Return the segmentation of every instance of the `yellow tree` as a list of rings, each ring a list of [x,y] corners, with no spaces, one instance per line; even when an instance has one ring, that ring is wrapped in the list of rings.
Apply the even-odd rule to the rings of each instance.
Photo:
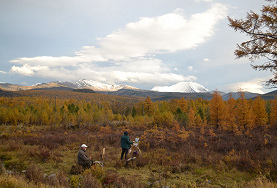
[[[1,124],[5,124],[6,126],[6,124],[9,120],[8,113],[8,108],[3,106],[0,106],[0,122]]]
[[[212,98],[210,104],[210,124],[214,126],[216,126],[216,128],[219,128],[221,126],[223,129],[225,118],[225,105],[221,95],[218,91],[216,91],[212,94]]]
[[[265,126],[267,122],[267,114],[266,112],[265,101],[259,96],[253,101],[252,108],[254,115],[255,119],[254,120],[255,125],[260,126]]]
[[[49,117],[46,110],[45,109],[41,109],[38,115],[39,121],[41,125],[48,125],[50,121],[49,122]]]
[[[227,102],[226,107],[226,118],[225,116],[226,124],[226,128],[232,130],[233,130],[237,129],[236,120],[235,109],[236,105],[236,101],[232,95],[230,95]]]
[[[178,99],[178,106],[180,107],[182,111],[186,113],[187,111],[188,113],[188,101],[186,100],[182,97],[179,101]]]
[[[236,116],[236,120],[239,127],[242,130],[246,129],[248,127],[252,127],[250,126],[251,122],[251,119],[255,118],[250,116],[250,105],[248,103],[247,99],[245,97],[245,93],[243,92],[238,92],[240,93],[240,97],[237,101]]]
[[[153,115],[154,109],[152,101],[150,97],[148,96],[145,100],[143,105],[143,109],[145,114],[151,116],[149,115]]]
[[[190,109],[194,110],[195,114],[197,110],[195,102],[193,99],[190,99],[188,106],[189,110],[192,110]]]
[[[179,100],[177,99],[171,99],[169,103],[170,110],[173,114],[175,112],[178,107],[179,103]]]
[[[188,120],[189,118],[188,125],[190,127],[195,127],[196,123],[196,116],[195,112],[193,108],[190,108],[189,111],[188,117],[189,115]]]
[[[270,125],[273,127],[277,128],[277,97],[272,101],[271,106],[270,122]]]

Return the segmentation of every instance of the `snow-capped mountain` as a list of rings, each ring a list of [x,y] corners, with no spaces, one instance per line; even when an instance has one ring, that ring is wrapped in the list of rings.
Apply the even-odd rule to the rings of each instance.
[[[82,79],[84,80],[79,80],[75,82],[57,82],[60,84],[65,85],[69,87],[76,88],[86,88],[91,89],[95,91],[117,91],[121,89],[139,89],[132,86],[126,85],[112,85],[101,83],[96,81],[88,80]]]
[[[180,82],[176,84],[171,86],[156,86],[152,89],[153,91],[164,92],[173,92],[190,93],[205,93],[210,91],[203,86],[195,82]]]

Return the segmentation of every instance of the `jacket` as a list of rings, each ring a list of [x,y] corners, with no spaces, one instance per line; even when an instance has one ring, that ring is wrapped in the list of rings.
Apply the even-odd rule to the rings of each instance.
[[[132,143],[133,145],[133,142],[131,142],[129,137],[128,136],[124,134],[124,135],[121,136],[121,147],[124,149],[130,149]]]
[[[79,166],[80,165],[85,165],[83,164],[87,161],[91,161],[91,160],[86,154],[84,150],[80,149],[77,156]]]

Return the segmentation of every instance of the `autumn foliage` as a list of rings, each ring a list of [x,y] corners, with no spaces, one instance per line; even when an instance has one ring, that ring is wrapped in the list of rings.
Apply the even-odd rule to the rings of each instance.
[[[43,126],[71,128],[83,127],[97,125],[105,126],[110,125],[115,126],[131,124],[138,124],[171,128],[176,121],[180,126],[191,127],[211,126],[219,129],[236,131],[240,132],[259,127],[267,128],[271,126],[276,127],[276,99],[271,101],[266,101],[259,97],[253,100],[246,100],[243,92],[240,93],[240,98],[236,100],[231,96],[227,101],[224,102],[219,92],[215,91],[212,95],[212,99],[210,101],[199,98],[194,100],[190,99],[174,99],[170,101],[152,101],[149,97],[140,100],[113,96],[109,98],[95,94],[87,94],[86,97],[62,99],[60,98],[36,96],[30,97],[0,97],[0,124],[9,125],[16,125],[20,124],[26,126],[36,125]]]
[[[211,175],[201,175],[200,168],[211,168],[226,173],[235,169],[243,173],[256,174],[265,174],[271,180],[277,181],[277,163],[276,159],[277,133],[277,100],[266,101],[259,97],[250,100],[246,100],[244,93],[240,92],[240,99],[234,99],[231,95],[228,100],[224,101],[219,92],[215,91],[212,95],[212,100],[194,99],[175,99],[168,101],[155,101],[150,98],[133,98],[103,95],[95,93],[89,94],[61,95],[56,95],[46,91],[43,95],[33,95],[17,97],[0,97],[0,129],[1,151],[0,158],[5,168],[19,171],[26,170],[24,179],[39,184],[45,182],[50,185],[61,185],[75,187],[81,184],[98,187],[112,185],[117,185],[139,187],[145,187],[146,182],[134,179],[137,175],[129,175],[127,179],[119,173],[123,166],[119,160],[120,150],[120,137],[124,131],[128,131],[132,139],[140,137],[140,148],[143,154],[130,164],[129,168],[138,170],[139,174],[146,169],[150,172],[146,181],[153,187],[161,187],[168,184],[164,180],[169,180],[177,175],[192,174],[198,178],[194,180],[197,185],[205,187],[207,177],[216,182],[218,178]],[[80,143],[86,143],[91,146],[90,150],[93,155],[93,159],[100,159],[102,148],[106,148],[107,156],[105,160],[106,172],[95,168],[81,176],[68,174],[76,156]],[[51,164],[58,173],[49,180],[42,177],[45,167],[50,168]],[[188,181],[181,180],[173,184],[179,187],[191,186]]]

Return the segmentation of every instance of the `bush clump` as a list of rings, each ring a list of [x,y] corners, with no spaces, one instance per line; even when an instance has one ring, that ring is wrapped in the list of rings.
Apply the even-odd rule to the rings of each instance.
[[[43,182],[44,178],[44,174],[40,167],[36,166],[38,165],[32,164],[28,166],[26,170],[25,175],[26,179],[29,179],[27,180],[32,181],[36,183]]]

